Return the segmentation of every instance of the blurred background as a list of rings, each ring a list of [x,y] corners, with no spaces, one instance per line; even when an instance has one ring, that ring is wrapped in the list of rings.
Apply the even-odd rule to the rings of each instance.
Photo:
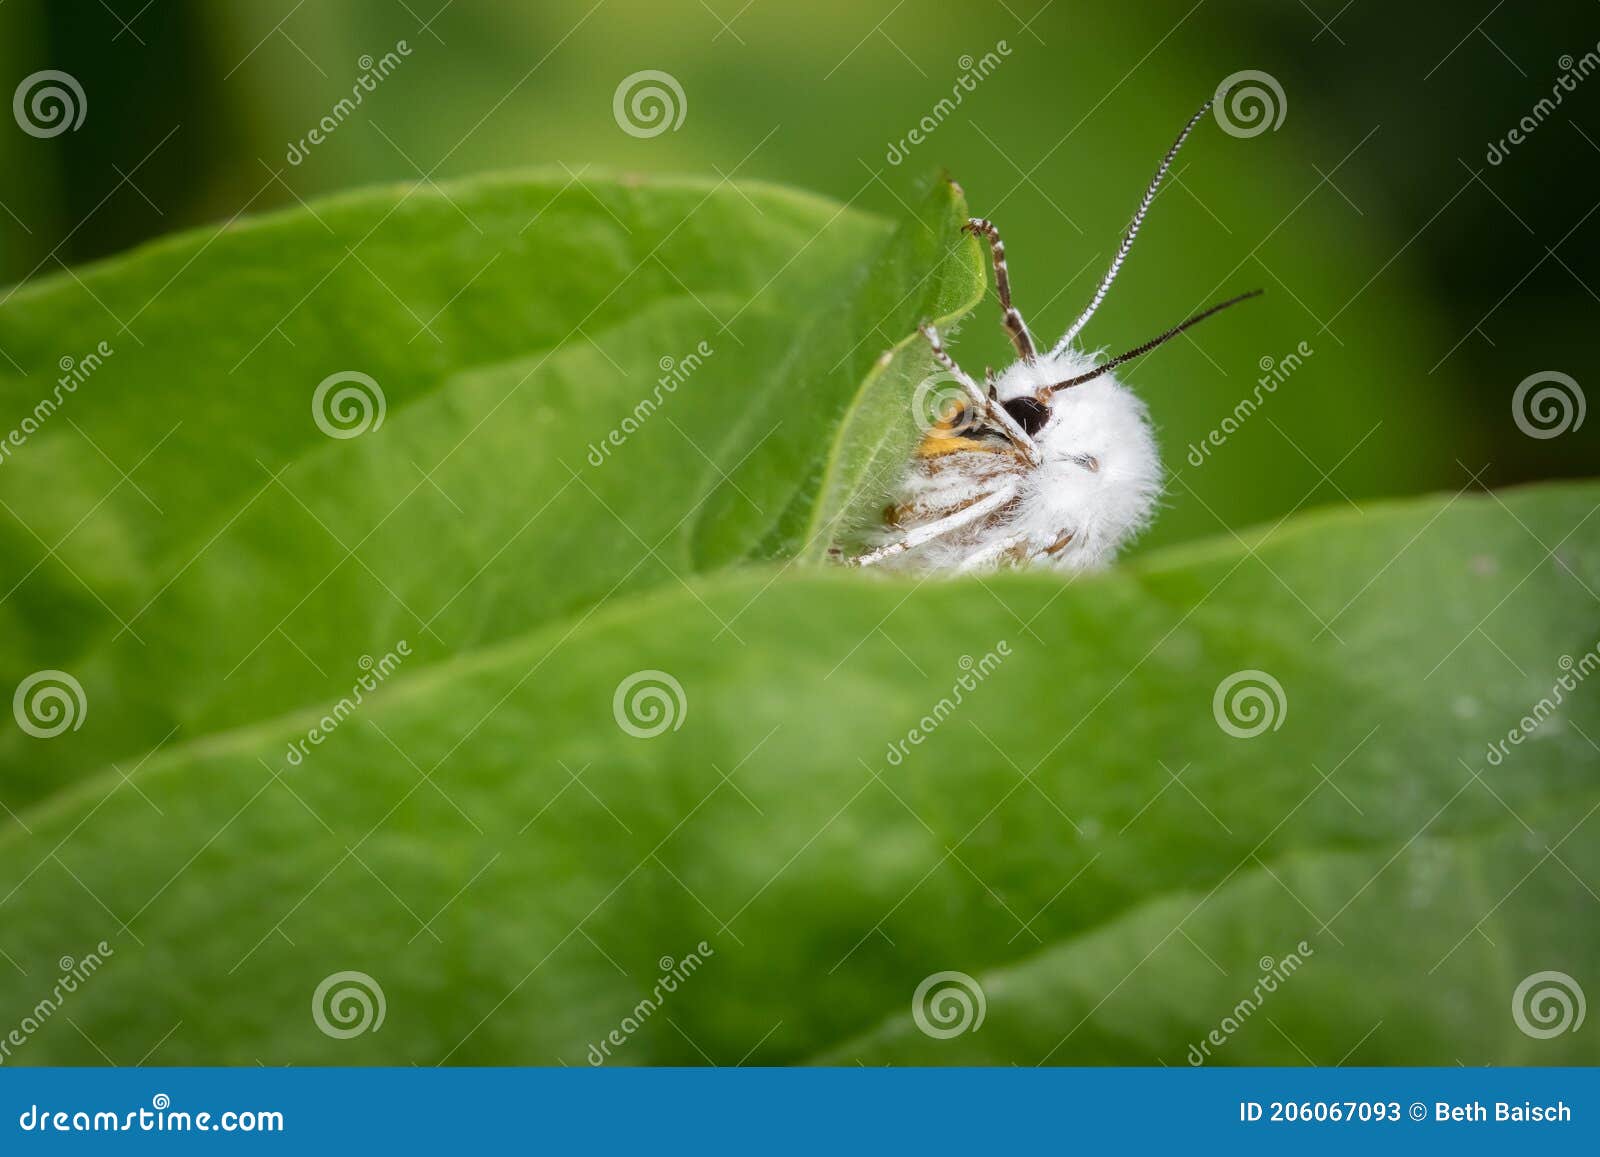
[[[1054,339],[1086,300],[1160,155],[1183,122],[1226,75],[1264,71],[1282,90],[1277,128],[1233,137],[1207,120],[1184,153],[1117,288],[1085,337],[1117,353],[1216,299],[1258,285],[1268,294],[1132,367],[1129,380],[1151,402],[1173,479],[1167,512],[1141,549],[1330,504],[1594,472],[1600,417],[1549,438],[1530,436],[1512,417],[1513,392],[1530,374],[1559,370],[1593,390],[1600,233],[1600,5],[1559,2],[1378,4],[1370,0],[1181,0],[1097,5],[1047,0],[555,0],[523,4],[441,0],[11,0],[0,7],[0,80],[8,94],[43,68],[76,77],[88,102],[81,128],[50,138],[0,131],[0,284],[49,276],[158,236],[374,182],[441,181],[490,169],[564,165],[576,180],[605,169],[780,181],[892,216],[925,174],[944,167],[1005,234],[1017,300],[1035,331]],[[621,79],[645,68],[669,72],[685,92],[683,124],[650,139],[621,132],[611,102]],[[991,303],[964,326],[956,353],[974,371],[1006,357]],[[389,52],[397,63],[322,143],[304,149],[306,134]],[[1272,375],[1265,402],[1230,430],[1223,422]]]

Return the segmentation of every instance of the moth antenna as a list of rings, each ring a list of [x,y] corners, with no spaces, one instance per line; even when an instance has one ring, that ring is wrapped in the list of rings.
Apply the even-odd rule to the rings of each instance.
[[[994,400],[997,396],[997,391],[994,382],[994,372],[992,366],[986,366],[984,379],[987,390],[988,397]]]
[[[1202,321],[1234,305],[1263,294],[1264,290],[1256,289],[1241,294],[1212,306],[1160,335],[1116,357],[1085,374],[1046,387],[1041,393],[1046,395],[1087,382],[1102,375],[1116,367],[1151,351]]]
[[[1144,219],[1170,167],[1184,142],[1198,123],[1212,107],[1214,98],[1207,100],[1185,125],[1165,154],[1126,230],[1112,261],[1089,303],[1052,350],[1053,355],[1061,353],[1084,327],[1100,306],[1132,247]]]

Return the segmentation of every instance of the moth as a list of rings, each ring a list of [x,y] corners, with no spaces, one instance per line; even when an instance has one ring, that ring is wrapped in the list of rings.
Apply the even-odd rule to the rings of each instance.
[[[965,572],[1036,563],[1066,570],[1096,569],[1109,563],[1124,544],[1148,524],[1163,487],[1163,471],[1147,407],[1112,371],[1164,344],[1210,316],[1262,293],[1258,288],[1222,301],[1128,351],[1104,361],[1073,344],[1106,297],[1181,146],[1214,103],[1208,100],[1183,128],[1165,154],[1090,301],[1056,344],[1042,353],[1012,299],[1004,247],[998,229],[988,219],[972,218],[962,228],[989,243],[1002,322],[1019,359],[981,387],[950,357],[933,325],[919,327],[936,361],[961,389],[956,405],[948,406],[922,437],[873,550],[847,560],[848,565]]]

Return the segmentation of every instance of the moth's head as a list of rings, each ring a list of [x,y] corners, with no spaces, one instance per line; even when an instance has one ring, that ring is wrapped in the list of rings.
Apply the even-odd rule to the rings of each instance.
[[[925,431],[917,449],[917,457],[925,459],[958,453],[1012,453],[1012,448],[1008,438],[964,397],[948,400],[936,421]],[[1050,416],[1050,405],[1033,396],[1024,395],[1000,403],[1013,420],[1031,437],[1040,433]]]

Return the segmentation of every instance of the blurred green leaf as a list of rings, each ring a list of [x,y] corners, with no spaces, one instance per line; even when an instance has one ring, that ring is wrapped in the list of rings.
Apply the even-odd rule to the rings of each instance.
[[[920,209],[902,222],[895,240],[848,292],[827,294],[828,307],[807,325],[776,374],[781,385],[742,420],[740,443],[751,441],[751,430],[766,432],[706,504],[700,526],[728,543],[720,552],[702,534],[702,555],[710,561],[729,561],[748,548],[765,557],[824,557],[831,545],[881,521],[881,510],[902,477],[917,433],[909,404],[915,383],[935,368],[930,352],[915,328],[922,322],[958,322],[985,294],[986,264],[975,239],[961,231],[969,215],[960,187],[942,179],[923,195]],[[778,523],[743,498],[745,488],[772,474],[791,479],[792,494]],[[741,538],[733,528],[743,523],[765,533]]]
[[[0,878],[21,881],[5,899],[4,949],[20,970],[4,979],[4,1018],[26,1016],[62,957],[110,939],[115,955],[25,1047],[29,1062],[131,1062],[157,1042],[159,1063],[697,1063],[1051,1061],[1174,1064],[1231,1017],[1216,1063],[1594,1063],[1592,1032],[1535,1040],[1515,1028],[1510,995],[1523,976],[1547,969],[1582,975],[1600,947],[1585,879],[1600,871],[1600,846],[1580,832],[1600,801],[1590,743],[1600,724],[1593,696],[1576,696],[1497,766],[1483,752],[1547,693],[1559,671],[1548,657],[1594,646],[1600,543],[1583,528],[1600,494],[1588,484],[1309,518],[1263,541],[1185,550],[1071,585],[1046,572],[923,584],[838,570],[736,572],[630,598],[430,667],[404,668],[296,768],[284,759],[318,711],[166,748],[124,779],[113,769],[23,813],[0,840]],[[922,978],[949,969],[973,976],[988,1004],[981,1028],[944,1041],[915,1029],[910,1000]],[[351,969],[369,975],[386,996],[383,1027],[345,1040],[323,1034],[307,1006],[324,978]],[[1284,692],[1254,738],[1234,738],[1214,717],[1212,687],[1250,668],[1268,671]],[[671,676],[656,738],[629,735],[613,693],[645,663]],[[1237,1006],[1291,952],[1300,967],[1248,1014]],[[693,953],[700,967],[663,996],[654,986]],[[1331,628],[1325,648],[1298,641],[1314,614]]]

